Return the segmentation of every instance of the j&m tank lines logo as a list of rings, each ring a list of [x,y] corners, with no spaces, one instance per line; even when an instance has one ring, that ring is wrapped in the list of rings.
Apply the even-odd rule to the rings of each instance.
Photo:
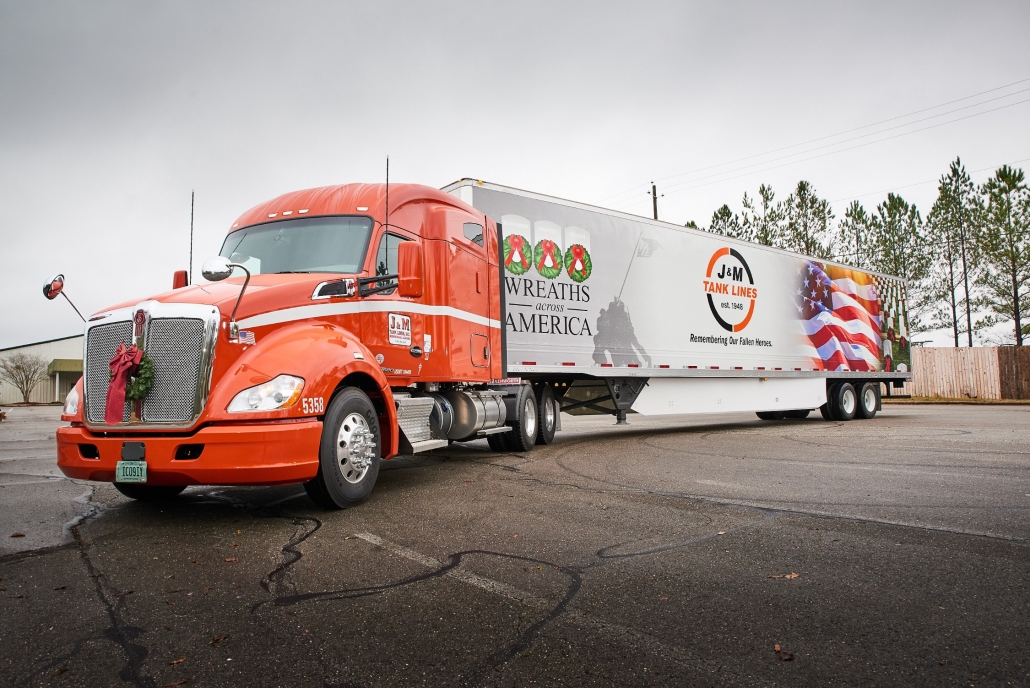
[[[718,323],[726,330],[732,332],[740,332],[746,327],[753,315],[758,294],[750,268],[741,254],[735,249],[724,247],[716,251],[710,259],[703,284],[711,311]]]

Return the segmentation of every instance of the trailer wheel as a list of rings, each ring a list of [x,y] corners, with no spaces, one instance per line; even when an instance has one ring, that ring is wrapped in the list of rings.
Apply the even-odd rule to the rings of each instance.
[[[850,421],[855,417],[858,405],[858,395],[853,385],[849,383],[845,382],[832,386],[828,403],[833,420],[844,421]]]
[[[870,419],[874,418],[877,412],[878,404],[878,384],[866,382],[858,389],[858,400],[857,417],[864,419]]]
[[[768,411],[766,412],[756,412],[756,414],[760,419],[773,421],[776,420],[782,420],[786,417],[784,412]]]
[[[185,486],[163,486],[139,484],[135,484],[113,483],[115,489],[128,498],[144,502],[159,502],[168,501],[178,496],[185,488]]]
[[[319,452],[319,469],[316,477],[304,485],[309,497],[318,505],[326,509],[341,509],[359,504],[368,498],[377,479],[381,452],[381,436],[377,415],[372,403],[362,390],[348,387],[333,398],[326,413]]]
[[[536,397],[537,407],[539,414],[539,427],[536,439],[536,445],[547,445],[553,442],[557,426],[559,409],[553,391],[548,383],[544,383],[537,388]]]
[[[804,419],[808,418],[809,414],[811,413],[811,409],[801,409],[797,410],[793,410],[785,412],[784,416],[789,419]]]
[[[521,386],[516,398],[516,417],[507,423],[512,428],[511,432],[502,434],[507,451],[527,452],[531,450],[537,439],[539,417],[536,396],[531,385],[526,384]]]
[[[828,421],[833,420],[829,407],[829,402],[827,402],[818,408],[823,419]]]

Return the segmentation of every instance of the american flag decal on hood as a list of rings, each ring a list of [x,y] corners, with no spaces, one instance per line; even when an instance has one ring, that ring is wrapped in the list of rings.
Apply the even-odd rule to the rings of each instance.
[[[839,371],[874,371],[883,369],[882,338],[882,309],[874,276],[857,270],[807,261],[798,270],[794,303],[804,335],[804,348],[816,369]]]

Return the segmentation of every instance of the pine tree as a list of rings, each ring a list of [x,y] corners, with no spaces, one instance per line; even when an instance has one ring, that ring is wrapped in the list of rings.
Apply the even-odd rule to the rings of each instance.
[[[708,231],[718,234],[734,238],[746,239],[741,221],[739,216],[732,212],[728,205],[725,204],[714,212],[712,218]]]
[[[957,244],[956,249],[961,268],[962,293],[968,345],[972,346],[973,325],[971,304],[975,299],[970,286],[973,268],[976,263],[976,236],[977,217],[981,216],[980,204],[975,187],[961,162],[959,157],[950,166],[948,174],[941,177],[939,185],[939,197],[946,199],[939,209],[940,213],[938,220]]]
[[[983,229],[980,235],[980,247],[983,268],[977,281],[982,289],[979,303],[991,312],[984,324],[989,326],[998,323],[1013,322],[1016,346],[1024,345],[1023,321],[1030,306],[1030,194],[1023,171],[1006,165],[1000,168],[981,188],[986,204],[983,215]]]
[[[781,247],[787,250],[828,260],[831,254],[832,241],[828,231],[834,216],[828,202],[818,197],[814,188],[809,182],[801,180],[792,195],[787,198],[784,204],[784,211],[786,222],[781,241]]]
[[[839,227],[837,245],[838,250],[837,254],[840,261],[860,268],[869,268],[868,245],[870,238],[870,219],[868,213],[858,200],[854,200],[845,212],[845,216]]]
[[[905,279],[907,283],[907,307],[910,331],[915,332],[928,330],[923,318],[934,303],[925,283],[932,262],[922,235],[922,220],[917,208],[907,202],[900,196],[890,193],[886,202],[879,204],[870,219],[871,238],[870,267],[874,270]]]
[[[934,248],[934,259],[928,274],[927,289],[932,298],[936,303],[931,325],[932,329],[952,329],[955,347],[960,346],[961,321],[959,311],[963,295],[961,290],[962,274],[961,251],[956,231],[950,220],[953,211],[951,196],[943,192],[938,197],[927,218],[925,229],[925,237],[928,244]]]
[[[770,186],[763,184],[758,189],[758,209],[745,191],[743,201],[744,210],[743,214],[742,227],[748,241],[770,246],[779,246],[782,233],[783,210],[779,204],[773,205],[775,194]]]

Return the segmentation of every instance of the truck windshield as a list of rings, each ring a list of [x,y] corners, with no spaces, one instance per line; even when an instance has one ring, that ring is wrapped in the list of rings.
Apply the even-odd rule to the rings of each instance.
[[[253,274],[296,273],[356,273],[361,271],[373,221],[367,217],[345,217],[335,216],[292,219],[247,227],[230,233],[224,242],[220,255],[246,267]]]

